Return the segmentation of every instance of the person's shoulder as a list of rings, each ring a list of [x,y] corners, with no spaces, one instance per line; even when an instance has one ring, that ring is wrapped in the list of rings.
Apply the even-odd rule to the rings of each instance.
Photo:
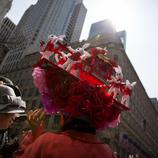
[[[46,132],[44,133],[37,138],[38,139],[39,139],[43,141],[49,141],[53,139],[53,140],[58,139],[62,139],[68,136],[61,134],[63,133],[57,132]]]
[[[51,138],[57,136],[57,133],[51,132],[45,132],[38,137],[40,138]]]
[[[41,147],[47,150],[51,148],[55,149],[54,150],[58,149],[59,145],[60,147],[64,147],[68,145],[66,144],[70,144],[71,140],[69,137],[60,133],[48,132],[46,132],[44,133],[37,138],[36,139],[33,144],[34,147],[35,145],[35,148],[40,149]]]

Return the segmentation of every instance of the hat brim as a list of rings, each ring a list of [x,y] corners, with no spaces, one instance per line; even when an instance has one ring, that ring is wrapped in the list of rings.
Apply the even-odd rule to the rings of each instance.
[[[1,110],[0,113],[25,113],[25,109],[23,108],[6,108],[8,109]]]

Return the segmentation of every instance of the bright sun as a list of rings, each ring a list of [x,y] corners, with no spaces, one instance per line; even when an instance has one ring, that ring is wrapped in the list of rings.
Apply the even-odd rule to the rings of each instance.
[[[104,14],[106,19],[106,16],[109,20],[110,19],[116,28],[117,31],[127,28],[130,24],[131,16],[131,1],[127,0],[106,0],[104,1],[102,0],[102,5],[99,7],[101,7],[100,10],[102,10],[102,17],[105,17],[103,16]]]

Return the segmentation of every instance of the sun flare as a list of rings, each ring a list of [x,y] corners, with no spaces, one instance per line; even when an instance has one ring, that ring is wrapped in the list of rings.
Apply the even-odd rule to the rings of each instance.
[[[107,1],[102,1],[102,5],[100,5],[100,10],[103,11],[97,14],[103,14],[100,16],[104,17],[103,15],[105,15],[105,17],[104,19],[110,19],[115,27],[117,31],[125,29],[126,27],[130,25],[132,15],[131,12],[132,14],[131,7],[131,1],[127,0],[107,0],[109,1],[105,0]]]

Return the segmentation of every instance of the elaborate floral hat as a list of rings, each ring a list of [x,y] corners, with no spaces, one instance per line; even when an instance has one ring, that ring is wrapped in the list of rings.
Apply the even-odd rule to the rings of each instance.
[[[121,67],[112,60],[106,56],[109,52],[104,48],[97,47],[95,48],[90,48],[89,51],[84,50],[91,46],[88,44],[86,44],[81,48],[74,49],[66,44],[63,39],[63,35],[58,37],[54,35],[50,35],[46,44],[42,41],[41,43],[40,52],[41,55],[40,60],[34,67],[33,74],[34,83],[40,92],[41,100],[47,113],[51,114],[60,112],[61,113],[65,113],[71,117],[75,118],[83,116],[86,116],[97,129],[107,127],[115,127],[119,122],[120,112],[129,110],[128,104],[132,89],[135,84],[134,81],[131,85],[130,82],[124,81],[122,72]],[[53,58],[51,62],[50,57]],[[120,93],[122,94],[120,100]]]

